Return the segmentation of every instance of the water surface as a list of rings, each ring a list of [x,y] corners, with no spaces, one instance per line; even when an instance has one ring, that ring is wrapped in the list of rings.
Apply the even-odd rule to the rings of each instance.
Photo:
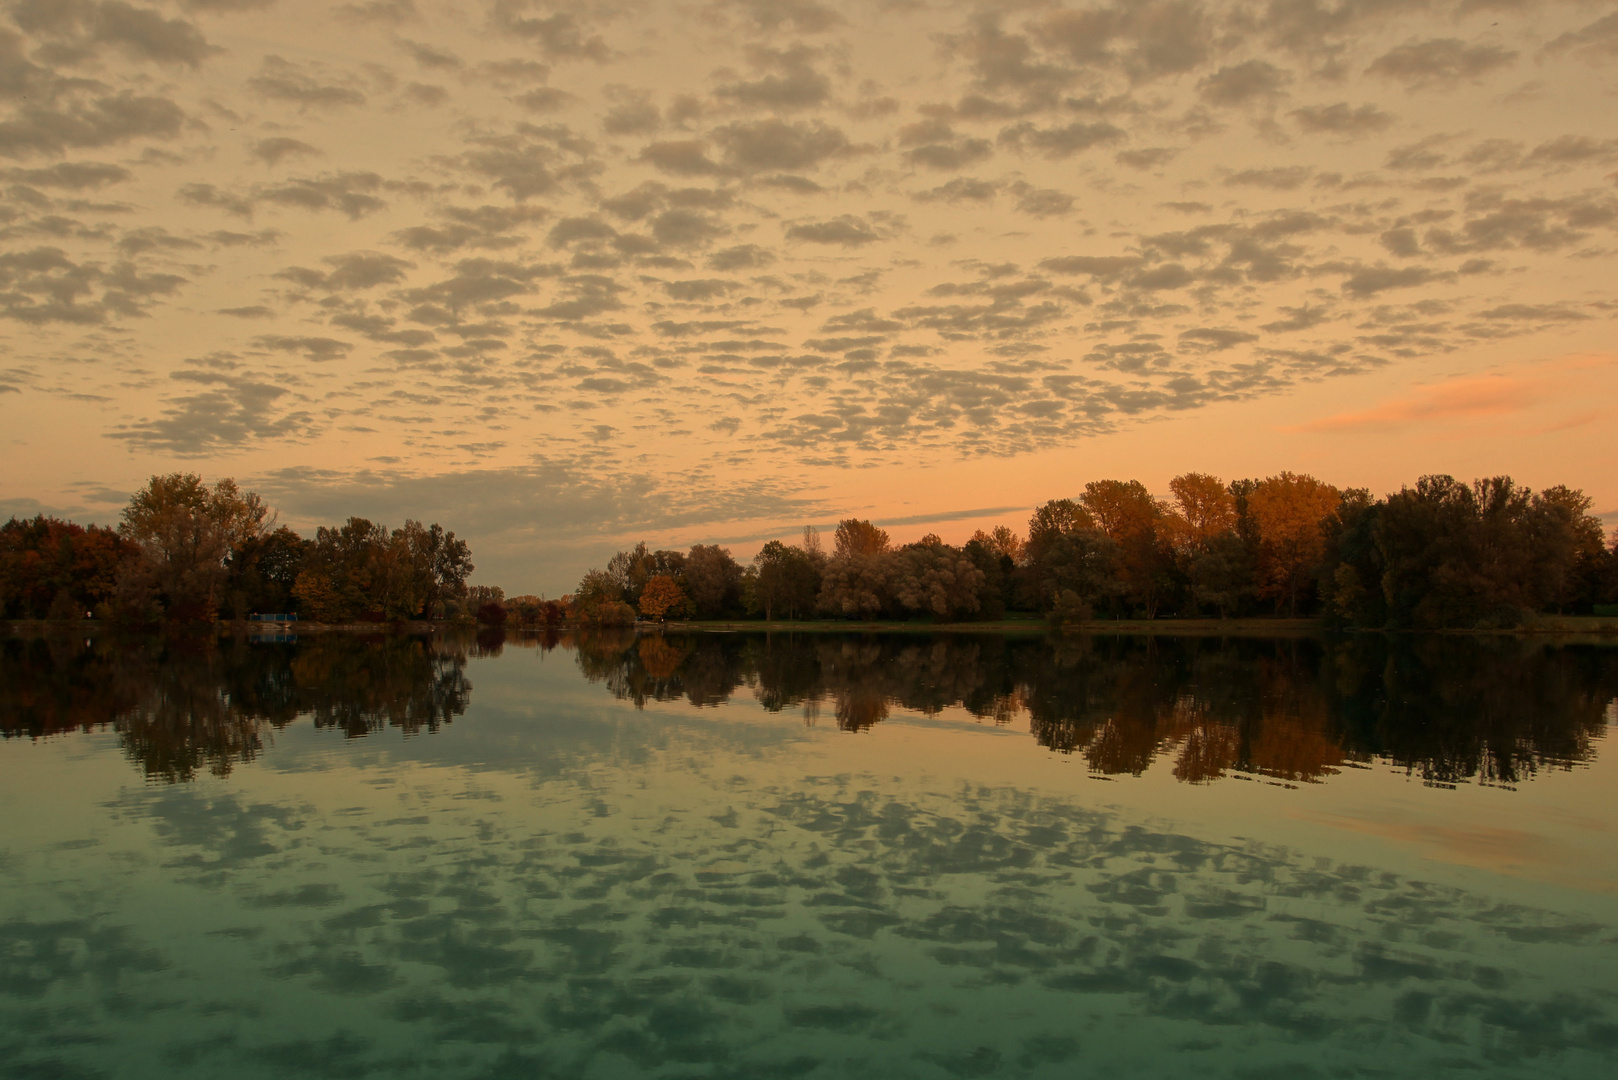
[[[1618,1062],[1618,774],[1606,736],[1618,717],[1618,649],[1472,638],[1235,641],[1161,638],[710,634],[550,639],[351,637],[133,645],[62,637],[0,644],[0,1076],[869,1077],[1070,1076],[1608,1076]]]

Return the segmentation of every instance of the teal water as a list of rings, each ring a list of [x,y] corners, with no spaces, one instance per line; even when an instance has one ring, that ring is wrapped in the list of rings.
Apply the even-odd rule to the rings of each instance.
[[[339,637],[136,646],[66,637],[0,644],[0,1077],[532,1077],[1611,1076],[1618,1061],[1618,770],[1608,737],[1618,717],[1618,648],[1498,639],[1212,640],[712,635],[551,639]]]

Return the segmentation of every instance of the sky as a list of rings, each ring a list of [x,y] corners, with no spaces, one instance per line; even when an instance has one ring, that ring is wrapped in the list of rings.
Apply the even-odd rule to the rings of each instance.
[[[933,530],[954,543],[1102,478],[1139,479],[1161,495],[1182,471],[1261,477],[1287,469],[1384,494],[1431,472],[1582,487],[1618,525],[1618,4],[1537,0],[1147,0],[1100,3],[765,0],[574,2],[567,0],[3,0],[0,10],[0,515],[46,513],[108,524],[149,475],[183,470],[257,489],[301,532],[357,514],[392,525],[434,519],[472,543],[478,582],[555,596],[625,543],[724,543],[745,559],[765,540],[859,515],[908,540]]]

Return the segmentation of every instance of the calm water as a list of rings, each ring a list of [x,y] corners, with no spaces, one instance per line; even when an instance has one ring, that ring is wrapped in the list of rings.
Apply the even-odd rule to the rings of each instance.
[[[713,634],[573,640],[353,638],[134,647],[67,637],[0,645],[0,1077],[1043,1077],[1610,1076],[1618,1072],[1618,772],[1618,649],[1491,639],[1207,640]]]

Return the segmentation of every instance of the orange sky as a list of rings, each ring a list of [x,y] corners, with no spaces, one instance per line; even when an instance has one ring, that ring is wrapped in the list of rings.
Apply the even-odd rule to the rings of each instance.
[[[1103,477],[1138,478],[1161,493],[1178,471],[1259,477],[1287,468],[1383,493],[1430,471],[1577,485],[1614,512],[1618,190],[1618,3],[1483,0],[1046,3],[606,2],[381,0],[9,0],[0,15],[0,440],[0,511],[111,521],[131,490],[159,470],[236,476],[303,530],[357,512],[396,526],[408,515],[438,520],[472,540],[481,581],[555,594],[624,541],[728,541],[744,557],[767,538],[855,514],[955,540]]]

